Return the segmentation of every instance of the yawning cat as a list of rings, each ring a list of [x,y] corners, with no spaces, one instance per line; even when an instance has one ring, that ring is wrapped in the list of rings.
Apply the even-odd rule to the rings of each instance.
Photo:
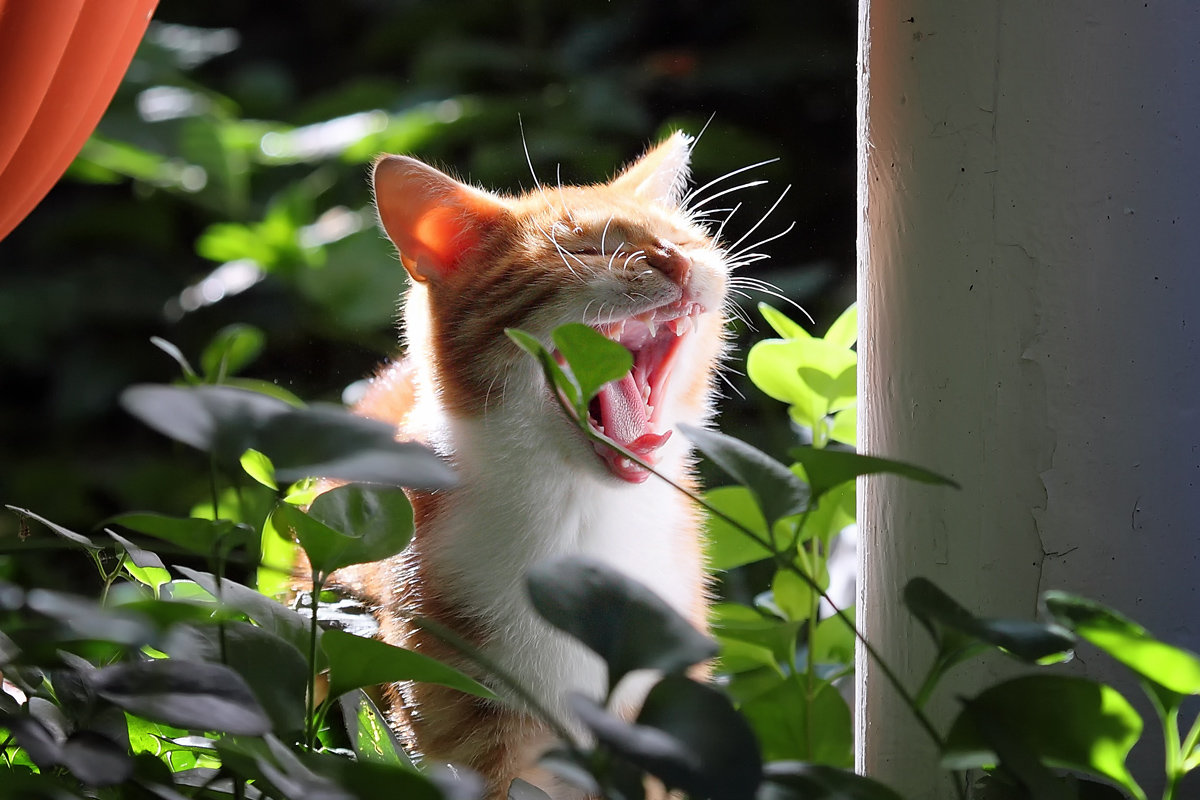
[[[405,359],[387,367],[374,380],[358,411],[397,425],[399,438],[423,441],[453,464],[461,482],[450,491],[412,493],[417,532],[408,550],[391,560],[342,571],[334,581],[364,597],[376,610],[382,638],[481,674],[448,647],[405,621],[413,615],[429,618],[465,637],[527,687],[563,723],[573,728],[563,697],[573,690],[601,699],[606,683],[600,659],[538,619],[525,595],[524,576],[529,566],[557,555],[578,554],[602,560],[654,589],[701,630],[706,624],[707,597],[697,512],[683,496],[630,460],[587,441],[561,411],[537,364],[504,335],[505,328],[522,328],[549,345],[552,329],[569,321],[589,324],[635,354],[631,373],[605,387],[592,405],[591,424],[677,482],[690,482],[692,459],[687,440],[671,431],[677,423],[705,424],[710,418],[715,370],[723,352],[729,258],[696,215],[682,206],[692,139],[677,132],[605,184],[578,187],[540,186],[518,197],[502,196],[470,187],[410,157],[384,156],[375,163],[373,181],[380,220],[412,279],[404,310]],[[533,765],[553,739],[546,726],[528,713],[430,684],[397,684],[386,688],[387,715],[425,762],[469,766],[487,778],[490,796],[501,796],[518,775],[556,794],[563,790]],[[616,704],[624,714],[635,711],[650,683],[635,674],[618,689]]]

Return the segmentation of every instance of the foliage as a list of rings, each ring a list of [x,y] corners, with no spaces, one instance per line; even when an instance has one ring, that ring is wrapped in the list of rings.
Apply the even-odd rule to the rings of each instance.
[[[99,598],[0,583],[0,728],[6,730],[0,797],[393,797],[471,797],[478,787],[464,770],[456,780],[414,767],[363,689],[376,684],[404,680],[433,681],[500,703],[509,690],[520,694],[521,676],[500,674],[477,651],[449,634],[443,640],[483,667],[484,683],[423,655],[320,625],[312,604],[332,570],[399,553],[411,537],[411,508],[402,492],[379,485],[445,486],[454,479],[426,451],[395,447],[389,428],[365,428],[345,412],[292,405],[241,389],[197,383],[187,369],[181,386],[129,389],[125,405],[165,434],[209,453],[212,489],[207,515],[122,514],[91,535],[69,529],[22,508],[11,510],[93,560],[103,585]],[[533,605],[549,621],[600,655],[608,666],[610,694],[624,674],[647,668],[661,674],[635,721],[612,715],[604,703],[573,695],[568,705],[595,740],[588,746],[561,729],[562,746],[544,759],[544,766],[583,790],[615,798],[640,798],[644,772],[695,798],[895,798],[885,786],[849,772],[849,711],[836,683],[851,671],[856,632],[851,613],[828,602],[826,561],[833,536],[853,515],[843,504],[857,475],[885,471],[938,483],[950,482],[908,465],[831,449],[839,434],[834,404],[818,399],[826,446],[794,449],[790,467],[738,439],[694,428],[683,431],[739,484],[696,498],[714,519],[714,552],[726,569],[759,560],[775,569],[770,588],[751,605],[725,601],[714,610],[714,640],[699,633],[652,592],[599,562],[573,557],[538,566],[526,576]],[[964,701],[957,720],[942,734],[924,716],[923,705],[950,668],[992,649],[1037,666],[1069,659],[1077,636],[1096,645],[1139,674],[1158,709],[1168,750],[1168,797],[1200,760],[1200,720],[1180,739],[1179,716],[1184,697],[1200,693],[1200,657],[1157,640],[1135,623],[1095,603],[1059,592],[1045,596],[1052,623],[979,618],[923,579],[909,584],[904,600],[938,647],[918,694],[896,687],[939,748],[960,789],[968,769],[986,769],[986,781],[1009,797],[1123,796],[1146,797],[1124,760],[1144,729],[1141,717],[1115,689],[1086,679],[1034,672],[1001,682]],[[611,341],[570,328],[553,340],[567,345],[561,364],[540,341],[512,334],[537,358],[584,435],[607,442],[586,424],[586,400],[604,382]],[[312,585],[294,611],[222,575],[231,565],[256,563],[275,530],[297,540],[313,566]],[[332,432],[286,451],[289,465],[306,465],[337,481],[361,476],[360,449],[389,456],[372,462],[374,485],[349,483],[316,496],[306,481],[285,489],[273,461],[272,429],[310,431],[314,425]],[[689,668],[718,654],[716,686],[688,678]],[[815,398],[820,387],[840,393],[813,365],[798,373]],[[158,553],[204,558],[209,570],[167,564]],[[1060,767],[1105,780],[1103,785],[1052,771]],[[535,787],[515,784],[512,796],[537,798]],[[112,527],[141,536],[138,545]],[[838,337],[839,321],[823,341]],[[857,644],[874,659],[869,641]]]

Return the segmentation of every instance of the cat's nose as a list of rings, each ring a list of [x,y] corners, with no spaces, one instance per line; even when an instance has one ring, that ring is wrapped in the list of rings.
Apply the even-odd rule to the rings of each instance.
[[[688,280],[692,264],[691,259],[677,246],[670,242],[661,240],[647,249],[647,262],[655,269],[659,271],[681,287],[685,286]]]

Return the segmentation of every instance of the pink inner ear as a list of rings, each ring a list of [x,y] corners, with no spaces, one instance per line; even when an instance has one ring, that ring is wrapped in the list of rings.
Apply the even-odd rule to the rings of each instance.
[[[402,262],[414,280],[438,282],[452,275],[482,240],[484,231],[493,226],[506,211],[499,199],[460,183],[435,169],[408,157],[390,156],[376,163],[373,180],[380,219],[388,235],[399,249]]]

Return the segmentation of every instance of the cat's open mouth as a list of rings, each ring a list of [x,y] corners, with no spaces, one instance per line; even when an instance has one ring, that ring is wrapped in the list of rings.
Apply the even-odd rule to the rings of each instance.
[[[668,423],[664,431],[660,411],[664,401],[676,355],[686,336],[696,328],[697,317],[705,310],[697,303],[680,301],[626,319],[598,326],[598,331],[629,349],[634,359],[633,367],[625,376],[604,386],[590,404],[589,423],[593,428],[651,465],[657,464],[660,449],[672,434]],[[644,482],[650,474],[645,468],[603,444],[595,443],[596,452],[614,476],[632,483]]]

